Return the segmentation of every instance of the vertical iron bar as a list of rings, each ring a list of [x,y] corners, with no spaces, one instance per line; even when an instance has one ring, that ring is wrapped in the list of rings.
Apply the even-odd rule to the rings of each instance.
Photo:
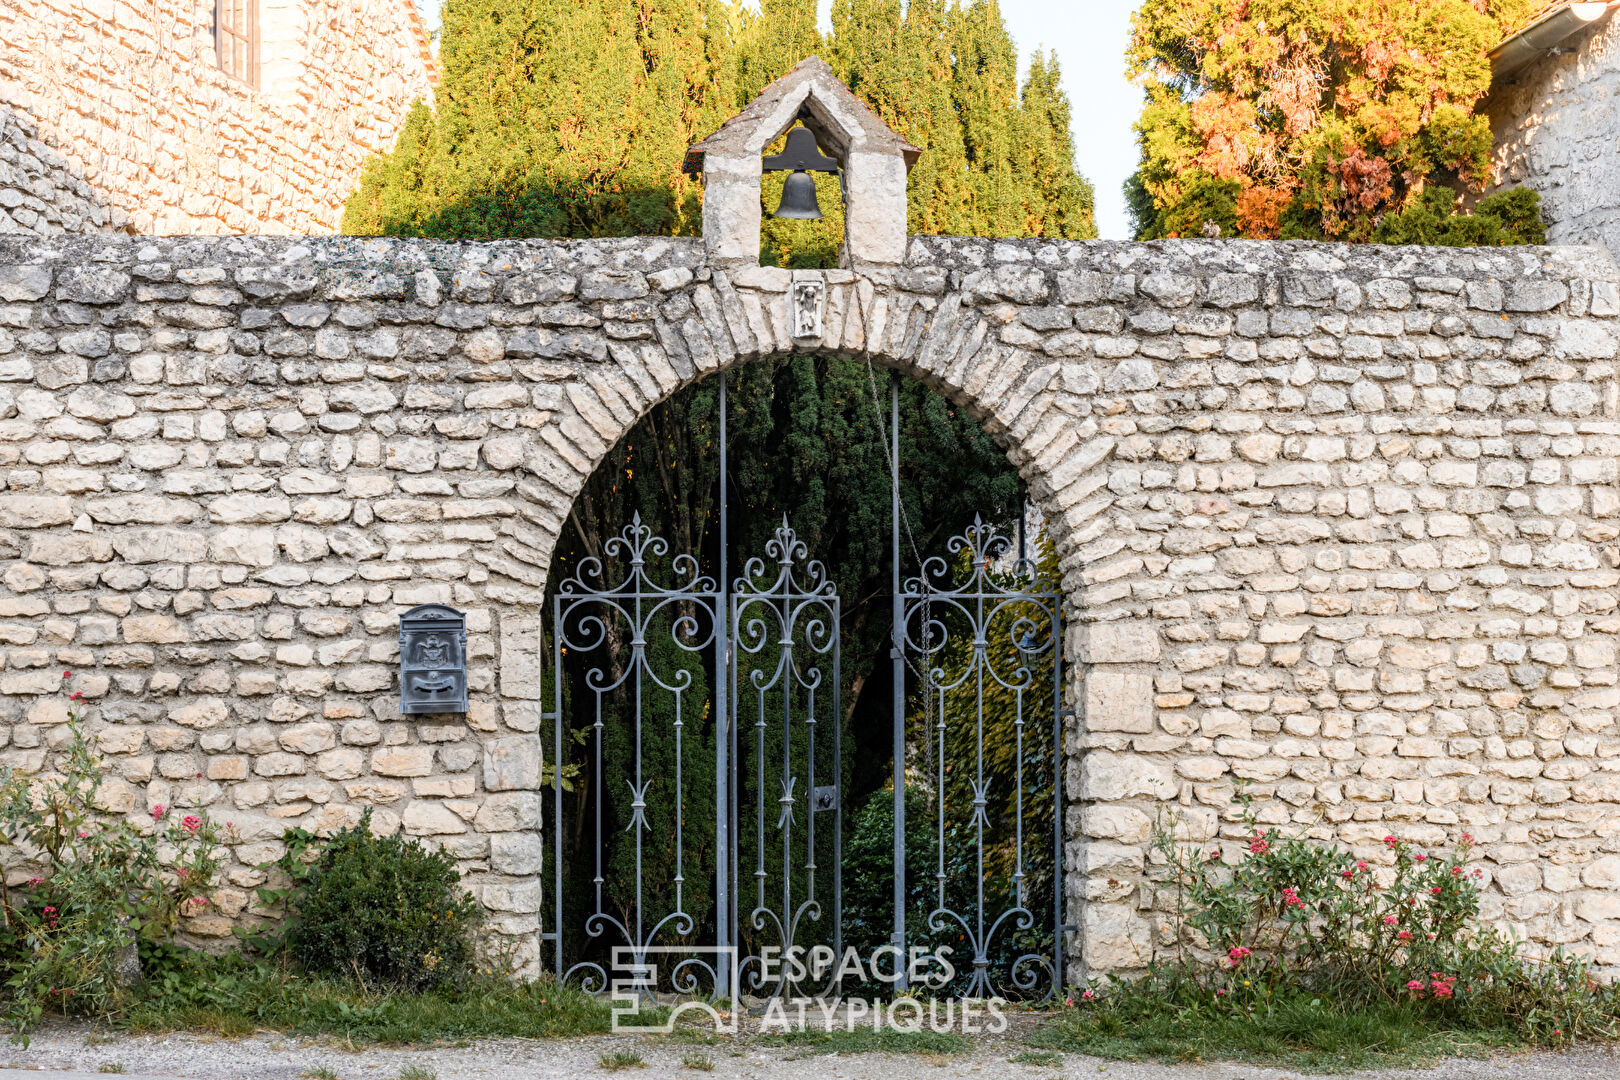
[[[719,595],[715,602],[714,616],[716,620],[715,690],[716,816],[717,839],[716,856],[716,907],[717,961],[715,995],[735,1000],[734,971],[727,948],[732,944],[732,920],[734,915],[731,892],[732,826],[727,687],[730,664],[728,584],[727,578],[728,512],[727,468],[728,464],[727,398],[728,394],[727,373],[720,374],[719,427],[720,458],[719,465]]]
[[[841,707],[841,604],[835,599],[832,606],[832,623],[834,628],[832,698],[831,716],[833,729],[833,781],[837,792],[834,813],[833,852],[833,880],[832,885],[834,954],[841,958],[843,954],[842,934],[842,898],[841,879],[842,851],[841,847],[842,813],[845,789],[841,743],[842,714]]]
[[[903,971],[906,945],[905,880],[905,708],[904,607],[901,592],[900,558],[899,395],[899,376],[891,377],[891,524],[892,602],[893,745],[894,831],[894,917],[892,942],[900,952],[895,964]],[[908,984],[903,973],[895,986],[904,990]]]
[[[1054,670],[1053,691],[1053,722],[1054,740],[1052,752],[1053,768],[1054,827],[1053,843],[1054,847],[1053,912],[1054,922],[1053,997],[1061,1001],[1065,987],[1064,976],[1065,941],[1064,937],[1065,909],[1063,790],[1063,764],[1064,758],[1062,690],[1063,682],[1063,597],[1058,593],[1049,598]]]
[[[564,722],[562,704],[561,642],[563,630],[562,602],[559,596],[554,602],[553,645],[554,756],[553,763],[553,817],[551,825],[553,833],[554,945],[555,974],[560,981],[565,971],[563,960],[562,821],[562,790],[561,786],[563,741],[562,726]]]

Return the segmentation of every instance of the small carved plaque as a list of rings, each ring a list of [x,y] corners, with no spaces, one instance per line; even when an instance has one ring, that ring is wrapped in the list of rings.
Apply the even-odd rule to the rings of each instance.
[[[400,617],[400,713],[405,714],[438,713],[464,713],[468,711],[465,615],[453,609],[442,605],[428,604],[412,608]]]
[[[818,338],[823,337],[823,318],[822,314],[825,286],[821,280],[800,280],[792,282],[789,295],[792,336],[797,339]]]

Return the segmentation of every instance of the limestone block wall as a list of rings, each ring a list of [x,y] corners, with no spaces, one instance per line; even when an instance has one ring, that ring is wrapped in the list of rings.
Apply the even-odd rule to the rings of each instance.
[[[1493,88],[1485,110],[1491,121],[1495,143],[1492,170],[1492,188],[1526,186],[1540,192],[1549,226],[1548,241],[1558,244],[1599,244],[1620,252],[1620,154],[1614,145],[1620,119],[1615,96],[1620,93],[1620,21],[1612,12],[1559,48]]]
[[[662,238],[485,244],[240,237],[0,239],[0,761],[27,772],[48,768],[62,737],[61,669],[73,669],[108,769],[107,808],[141,821],[153,803],[203,809],[242,833],[213,913],[188,921],[189,933],[218,936],[251,912],[250,891],[288,824],[329,831],[373,808],[375,824],[443,844],[529,964],[539,955],[542,719],[540,612],[550,554],[573,497],[606,451],[655,400],[730,363],[792,351],[841,350],[930,381],[978,417],[1027,477],[1062,558],[1069,625],[1066,896],[1077,972],[1141,968],[1161,944],[1166,904],[1148,848],[1155,816],[1174,812],[1189,840],[1236,846],[1235,781],[1250,781],[1263,821],[1305,826],[1381,860],[1389,831],[1435,846],[1465,830],[1479,838],[1490,912],[1542,946],[1564,942],[1620,969],[1620,610],[1620,384],[1616,380],[1620,271],[1599,249],[1442,250],[1199,241],[1135,244],[912,238],[904,267],[856,272],[709,267],[700,242]],[[397,614],[427,600],[468,611],[472,709],[464,718],[397,715]],[[822,282],[821,337],[790,338],[787,299],[795,276]]]
[[[431,101],[434,73],[425,30],[410,0],[261,0],[261,80],[257,89],[219,71],[215,56],[212,0],[0,0],[0,234],[127,232],[142,234],[320,233],[334,232],[367,155],[391,148],[412,101]]]

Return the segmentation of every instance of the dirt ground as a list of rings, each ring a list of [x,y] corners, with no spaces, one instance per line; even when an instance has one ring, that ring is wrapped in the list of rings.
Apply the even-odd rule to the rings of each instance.
[[[1113,1062],[1066,1053],[1059,1064],[1032,1065],[1009,1060],[1025,1046],[1017,1028],[999,1037],[980,1037],[970,1052],[946,1056],[873,1053],[830,1054],[811,1046],[763,1046],[754,1039],[719,1038],[712,1046],[675,1041],[666,1036],[612,1035],[550,1040],[495,1039],[428,1049],[374,1048],[355,1051],[329,1041],[297,1040],[267,1033],[240,1040],[188,1035],[144,1036],[111,1035],[80,1025],[60,1024],[39,1031],[28,1048],[0,1045],[0,1068],[29,1070],[33,1080],[81,1080],[117,1072],[133,1080],[294,1080],[322,1068],[342,1080],[392,1080],[403,1073],[418,1080],[581,1080],[608,1075],[601,1058],[619,1051],[639,1055],[645,1065],[628,1069],[623,1080],[701,1080],[705,1075],[726,1080],[986,1080],[1074,1080],[1081,1077],[1111,1080],[1283,1080],[1304,1075],[1297,1070],[1234,1064],[1169,1065]],[[1620,1047],[1591,1047],[1569,1052],[1503,1055],[1485,1060],[1453,1059],[1427,1069],[1362,1072],[1351,1075],[1406,1080],[1473,1080],[1486,1076],[1530,1080],[1616,1080],[1620,1075]],[[712,1062],[710,1072],[692,1067],[686,1059]]]

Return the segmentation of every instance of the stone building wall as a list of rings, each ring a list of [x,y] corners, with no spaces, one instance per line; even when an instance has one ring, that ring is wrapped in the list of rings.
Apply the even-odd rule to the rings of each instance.
[[[1615,143],[1620,122],[1620,19],[1612,13],[1564,43],[1560,48],[1495,86],[1484,107],[1493,129],[1492,189],[1527,185],[1542,195],[1545,216],[1550,224],[1548,241],[1557,244],[1599,244],[1620,252],[1620,156]]]
[[[0,233],[127,232],[142,234],[316,233],[335,232],[366,155],[390,149],[413,100],[431,101],[433,68],[423,25],[409,0],[261,0],[261,87],[256,89],[217,68],[213,32],[214,0],[0,0]]]
[[[1156,813],[1178,814],[1187,839],[1239,849],[1233,783],[1250,781],[1263,821],[1304,825],[1384,863],[1387,832],[1436,846],[1466,830],[1479,839],[1490,913],[1544,946],[1565,942],[1620,970],[1620,610],[1620,387],[1615,374],[1620,273],[1597,249],[1446,250],[1195,241],[1137,244],[913,238],[905,267],[865,272],[709,267],[698,241],[657,239],[482,244],[242,238],[0,240],[0,761],[29,772],[48,768],[62,737],[61,670],[71,668],[108,767],[107,808],[141,822],[151,804],[204,809],[242,834],[212,913],[187,921],[192,934],[217,936],[250,911],[250,889],[289,824],[328,831],[375,807],[374,824],[443,843],[525,957],[536,957],[541,811],[540,607],[551,550],[573,498],[604,453],[653,402],[706,373],[747,358],[833,348],[923,377],[976,415],[1023,471],[1061,554],[1075,718],[1067,742],[1069,947],[1091,972],[1144,966],[1165,913],[1147,843]],[[397,614],[427,600],[468,611],[472,710],[463,718],[397,716]],[[786,300],[794,275],[825,283],[822,338],[791,340]]]

